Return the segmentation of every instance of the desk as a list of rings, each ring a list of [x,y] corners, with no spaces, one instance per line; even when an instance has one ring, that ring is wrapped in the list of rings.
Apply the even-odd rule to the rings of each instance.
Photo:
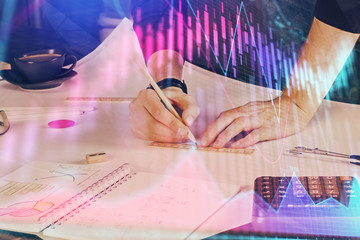
[[[217,182],[231,184],[251,188],[256,177],[265,175],[282,176],[295,174],[299,176],[328,175],[359,175],[360,168],[353,165],[324,158],[315,157],[287,156],[284,151],[297,146],[317,147],[343,153],[360,154],[360,128],[356,122],[360,117],[360,106],[328,101],[324,101],[315,116],[304,131],[287,138],[256,144],[254,154],[250,155],[151,148],[146,141],[136,139],[129,130],[128,113],[128,103],[100,102],[65,102],[65,97],[135,97],[138,91],[148,85],[147,81],[131,60],[135,56],[140,57],[140,51],[129,21],[124,20],[104,42],[93,52],[80,61],[76,69],[79,74],[56,89],[37,91],[26,91],[5,81],[0,81],[0,107],[36,107],[97,107],[96,111],[73,117],[76,122],[75,127],[63,129],[52,129],[47,127],[48,121],[56,119],[20,120],[13,120],[9,117],[11,128],[6,134],[0,137],[0,177],[26,163],[37,160],[78,164],[85,164],[85,153],[106,152],[111,162],[128,162],[140,170],[168,175],[185,162],[193,170],[179,173],[182,177],[195,178],[210,176]],[[268,99],[270,90],[274,97],[279,92],[247,84],[220,76],[186,63],[184,69],[184,78],[187,82],[189,91],[197,100],[201,109],[201,114],[192,129],[196,137],[223,110],[231,108],[231,103],[227,99],[222,86],[235,106],[254,100]],[[225,224],[223,220],[229,215],[219,214],[211,219],[208,226],[204,225],[201,236],[207,236],[238,225],[242,220],[233,215]],[[223,212],[230,213],[239,208],[251,214],[251,199],[246,199],[243,206],[232,204]],[[224,189],[224,195],[229,197],[235,192],[228,192]]]

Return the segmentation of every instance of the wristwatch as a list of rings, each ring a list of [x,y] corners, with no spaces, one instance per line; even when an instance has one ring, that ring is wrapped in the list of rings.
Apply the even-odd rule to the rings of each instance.
[[[169,87],[177,87],[181,89],[185,94],[189,93],[187,91],[187,87],[184,80],[182,81],[179,80],[175,78],[167,78],[157,82],[157,84],[161,90],[162,89]],[[149,89],[155,89],[150,85],[146,88]]]

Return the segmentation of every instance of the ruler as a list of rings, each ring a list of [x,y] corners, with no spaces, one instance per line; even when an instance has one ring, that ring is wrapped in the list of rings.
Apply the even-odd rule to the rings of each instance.
[[[64,100],[67,101],[76,101],[93,102],[130,102],[134,100],[136,98],[134,97],[68,97]]]
[[[251,154],[256,150],[252,149],[244,149],[224,148],[204,147],[203,147],[192,144],[184,143],[176,144],[178,143],[164,143],[156,142],[152,142],[148,145],[151,146],[156,147],[171,148],[182,149],[197,150],[204,151],[221,152],[230,153],[247,154]]]

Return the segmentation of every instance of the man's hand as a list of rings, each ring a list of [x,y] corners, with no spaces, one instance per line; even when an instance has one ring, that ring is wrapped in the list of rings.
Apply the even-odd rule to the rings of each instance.
[[[182,118],[186,126],[167,110],[154,90],[150,89],[147,89],[140,91],[136,99],[129,105],[130,113],[129,117],[131,129],[135,136],[147,140],[163,142],[182,142],[188,139],[188,125],[190,127],[199,114],[199,108],[194,98],[182,92],[182,90],[176,87],[170,87],[162,90],[164,93],[175,106],[182,110]]]
[[[223,112],[205,131],[202,135],[199,142],[202,146],[207,146],[213,143],[214,147],[222,147],[226,145],[236,148],[245,148],[258,142],[275,139],[291,135],[303,129],[315,113],[352,50],[359,37],[359,34],[350,33],[338,29],[324,23],[314,18],[308,37],[301,51],[292,75],[290,77],[288,90],[284,90],[281,98],[274,99],[272,104],[272,101],[260,102],[252,102],[240,107]],[[246,136],[234,142],[230,141],[241,132]],[[306,72],[310,74],[297,74],[297,72]]]
[[[284,95],[281,98],[273,99],[274,106],[271,101],[260,102],[251,102],[245,105],[221,113],[217,119],[210,125],[208,127],[201,136],[199,141],[200,145],[205,146],[212,144],[213,147],[220,148],[226,145],[232,148],[244,148],[262,141],[276,139],[291,135],[303,129],[310,120],[312,116],[301,109],[286,96]]]

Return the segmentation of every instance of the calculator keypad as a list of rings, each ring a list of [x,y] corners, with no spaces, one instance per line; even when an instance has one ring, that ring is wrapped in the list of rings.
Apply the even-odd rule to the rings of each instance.
[[[356,197],[356,193],[354,187],[355,178],[343,176],[314,176],[294,178],[288,177],[275,177],[263,176],[265,177],[260,177],[255,180],[255,193],[263,200],[255,202],[263,209],[267,211],[270,206],[275,210],[277,210],[281,207],[305,207],[310,206],[332,198],[339,202],[345,206],[348,206],[351,199]],[[294,201],[294,203],[282,206],[283,201],[287,194],[292,194],[293,199],[300,199],[303,201]]]

